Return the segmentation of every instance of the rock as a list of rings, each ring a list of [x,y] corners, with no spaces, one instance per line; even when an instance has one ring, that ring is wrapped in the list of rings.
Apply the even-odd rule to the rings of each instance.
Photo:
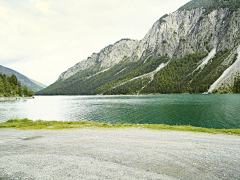
[[[123,39],[113,45],[110,45],[101,50],[99,53],[93,53],[91,56],[84,60],[78,63],[74,66],[70,68],[59,76],[58,80],[62,81],[72,76],[78,72],[98,65],[100,62],[100,66],[99,71],[109,68],[113,66],[123,60],[124,58],[133,56],[134,49],[135,50],[138,43],[138,41],[137,40]]]
[[[34,99],[34,97],[0,97],[0,101],[4,101],[13,100],[23,100],[30,99]]]

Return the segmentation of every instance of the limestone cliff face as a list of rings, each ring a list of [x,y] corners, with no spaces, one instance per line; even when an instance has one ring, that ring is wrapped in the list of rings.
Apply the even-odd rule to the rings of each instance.
[[[101,50],[99,53],[93,53],[91,56],[84,60],[78,63],[61,74],[58,80],[64,80],[72,76],[78,72],[100,64],[99,72],[100,71],[109,68],[113,66],[121,61],[125,58],[128,58],[132,56],[136,47],[138,43],[138,41],[137,40],[123,39],[113,44],[115,45],[110,45]]]
[[[239,43],[240,15],[240,10],[236,11],[231,14],[228,8],[215,10],[206,16],[204,13],[204,8],[199,8],[189,11],[177,11],[157,21],[142,40],[140,42],[134,54],[139,58],[146,58],[150,53],[155,57],[160,56],[166,54],[171,58],[179,58],[191,53],[208,53],[212,49],[217,47],[217,51],[226,49],[230,49],[234,47]]]
[[[230,54],[224,61],[221,65],[223,66],[228,65],[229,65],[234,58],[236,58],[235,62],[225,70],[222,74],[210,87],[208,91],[209,92],[211,92],[215,90],[222,90],[231,88],[231,87],[234,83],[235,77],[240,76],[240,44],[237,48],[233,48],[233,49]]]
[[[191,11],[177,11],[171,14],[164,18],[159,19],[152,27],[146,35],[140,42],[138,47],[136,50],[136,55],[140,58],[144,58],[148,54],[152,53],[155,56],[160,56],[166,54],[172,58],[178,49],[178,48],[182,46],[182,41],[186,41],[186,38],[198,21],[203,12],[203,8],[198,8]],[[184,54],[187,54],[193,52],[189,47]]]
[[[145,63],[150,57],[155,58],[167,54],[170,59],[180,58],[193,53],[209,54],[214,49],[215,53],[222,50],[233,50],[232,52],[236,54],[238,45],[240,44],[240,8],[236,11],[232,12],[227,8],[222,8],[214,10],[207,14],[203,8],[200,7],[189,11],[187,10],[179,11],[179,10],[164,16],[155,23],[142,40],[138,41],[137,40],[123,39],[112,45],[107,46],[98,53],[94,53],[89,57],[70,68],[65,72],[61,74],[58,80],[62,81],[81,71],[94,67],[96,67],[98,73],[99,72],[109,69],[123,60],[127,59],[130,61],[138,61],[143,59]],[[235,69],[239,69],[240,67],[234,65]],[[224,74],[228,76],[229,72]],[[228,84],[229,87],[232,83]],[[227,63],[227,60],[223,62]],[[218,88],[219,86],[213,86]]]

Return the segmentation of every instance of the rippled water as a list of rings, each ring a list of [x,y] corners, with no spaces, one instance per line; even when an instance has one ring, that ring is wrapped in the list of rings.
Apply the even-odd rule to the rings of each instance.
[[[69,120],[76,121],[82,121],[82,120],[99,122],[122,123],[147,123],[151,124],[188,125],[212,128],[240,128],[240,94],[227,94],[225,95],[167,95],[119,96],[36,96],[35,99],[15,101],[0,101],[0,122],[4,122],[12,118],[28,118],[34,120],[42,119],[43,120],[52,120],[65,121]]]

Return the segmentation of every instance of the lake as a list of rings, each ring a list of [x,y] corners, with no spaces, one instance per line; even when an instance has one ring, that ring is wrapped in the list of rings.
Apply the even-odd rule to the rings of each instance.
[[[28,118],[32,120],[39,120],[76,121],[84,121],[105,122],[114,123],[153,124],[184,125],[190,125],[199,127],[216,128],[240,128],[240,94],[221,94],[204,95],[200,94],[194,95],[180,94],[174,95],[137,95],[87,96],[37,96],[33,99],[12,101],[0,101],[0,122],[4,122],[12,118]]]

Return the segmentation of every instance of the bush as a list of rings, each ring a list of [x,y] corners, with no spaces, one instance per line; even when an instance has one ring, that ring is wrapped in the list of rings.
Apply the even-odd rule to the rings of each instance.
[[[28,92],[28,96],[32,97],[33,95],[34,97],[35,92],[33,90],[29,90]]]

